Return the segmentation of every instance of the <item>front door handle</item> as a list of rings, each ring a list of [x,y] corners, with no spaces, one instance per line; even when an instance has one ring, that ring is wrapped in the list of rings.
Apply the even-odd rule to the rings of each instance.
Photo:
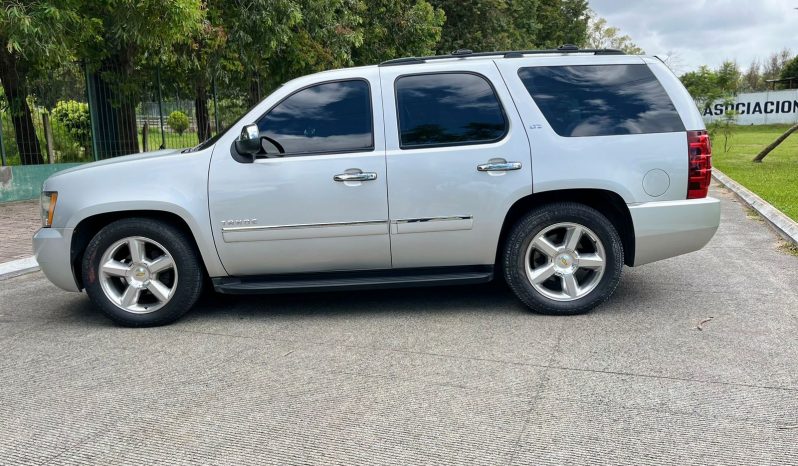
[[[364,181],[372,181],[377,179],[377,173],[373,172],[364,172],[360,173],[346,173],[334,175],[333,180],[339,182]]]
[[[508,162],[505,161],[501,162],[490,162],[483,164],[477,165],[477,170],[481,172],[498,171],[518,170],[522,168],[522,164],[519,162]]]

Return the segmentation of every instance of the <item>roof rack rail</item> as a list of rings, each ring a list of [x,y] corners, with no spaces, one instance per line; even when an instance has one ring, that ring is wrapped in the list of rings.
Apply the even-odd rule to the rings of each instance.
[[[477,57],[482,57],[499,56],[505,58],[519,58],[529,55],[554,54],[583,53],[591,53],[595,55],[625,55],[623,51],[616,49],[583,49],[571,44],[564,44],[555,49],[520,50],[514,51],[474,52],[467,49],[459,49],[449,54],[420,57],[406,57],[389,60],[380,63],[379,66],[394,66],[412,64],[421,64],[432,60]]]

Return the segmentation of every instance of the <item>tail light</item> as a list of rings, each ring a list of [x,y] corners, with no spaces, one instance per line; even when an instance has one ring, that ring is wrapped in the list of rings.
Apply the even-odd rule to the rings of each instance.
[[[687,131],[689,164],[688,171],[688,182],[687,199],[698,199],[707,197],[711,176],[711,145],[709,136],[706,130],[700,130],[696,131]]]

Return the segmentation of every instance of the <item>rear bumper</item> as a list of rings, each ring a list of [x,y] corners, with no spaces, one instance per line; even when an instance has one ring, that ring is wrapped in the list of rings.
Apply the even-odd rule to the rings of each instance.
[[[634,266],[637,266],[699,250],[709,242],[718,228],[720,220],[720,201],[713,198],[691,200],[652,202],[628,206],[633,221],[635,234],[635,254]]]
[[[71,237],[73,229],[69,228],[62,229],[56,228],[40,228],[33,237],[33,244],[34,254],[41,270],[50,281],[57,286],[67,291],[76,292],[80,291],[74,276],[70,259]]]

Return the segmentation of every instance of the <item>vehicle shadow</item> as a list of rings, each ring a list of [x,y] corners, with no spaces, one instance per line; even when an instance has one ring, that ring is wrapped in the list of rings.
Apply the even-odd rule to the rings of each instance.
[[[453,286],[323,292],[252,295],[227,295],[210,292],[206,293],[191,312],[192,317],[205,318],[240,316],[250,318],[258,316],[266,317],[359,315],[368,314],[408,314],[429,313],[438,315],[478,311],[524,313],[525,308],[502,282],[468,286]]]
[[[467,286],[445,286],[324,292],[248,295],[228,295],[206,290],[195,306],[182,320],[214,322],[237,320],[276,320],[297,318],[330,317],[374,315],[441,316],[477,313],[495,316],[531,313],[515,296],[503,281],[495,281],[491,283]],[[613,297],[592,313],[597,316],[605,313],[622,314],[637,312],[633,303],[657,295],[656,285],[649,286],[645,280],[631,280],[624,277]],[[72,322],[84,326],[106,327],[115,325],[98,311],[83,294],[60,304],[57,314],[50,315],[56,320]]]

